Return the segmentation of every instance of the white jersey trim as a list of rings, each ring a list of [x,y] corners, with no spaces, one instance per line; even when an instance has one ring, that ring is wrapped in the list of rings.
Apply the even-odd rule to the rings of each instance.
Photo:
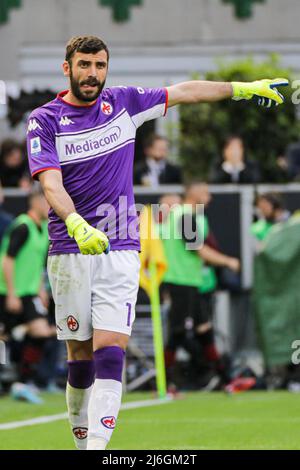
[[[139,113],[132,116],[131,118],[135,126],[137,127],[141,126],[144,122],[164,116],[165,112],[165,103],[160,104],[156,105],[155,106]]]

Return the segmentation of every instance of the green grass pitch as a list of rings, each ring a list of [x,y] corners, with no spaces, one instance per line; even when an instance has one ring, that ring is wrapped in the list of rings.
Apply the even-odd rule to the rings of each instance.
[[[137,449],[197,450],[209,449],[300,449],[300,395],[284,392],[248,392],[230,396],[218,391],[218,393],[187,393],[182,398],[163,405],[120,411],[118,424],[107,450],[122,449],[130,450]],[[73,449],[73,444],[67,421],[59,421],[9,430],[0,430],[0,449]],[[64,395],[50,395],[44,394],[45,404],[37,406],[13,401],[9,398],[0,398],[0,423],[5,423],[65,412]],[[150,393],[133,393],[125,396],[123,402],[150,399]]]

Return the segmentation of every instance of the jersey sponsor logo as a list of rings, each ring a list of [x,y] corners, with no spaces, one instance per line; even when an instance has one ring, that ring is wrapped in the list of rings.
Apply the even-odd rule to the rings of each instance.
[[[67,126],[71,124],[74,124],[74,122],[66,116],[62,116],[59,123],[62,126]]]
[[[36,120],[37,119],[30,119],[29,122],[27,130],[27,134],[28,133],[32,131],[35,131],[37,129],[42,130],[42,128]]]
[[[102,101],[101,105],[101,109],[104,114],[107,115],[111,115],[113,112],[113,106],[109,103],[105,101]]]
[[[124,112],[110,122],[97,128],[80,132],[58,134],[56,137],[56,147],[60,163],[65,164],[83,160],[100,156],[116,150],[129,143],[135,139],[136,129],[128,113]]]
[[[104,417],[101,419],[101,423],[103,424],[103,426],[109,429],[114,429],[116,425],[116,420],[114,416],[106,416],[108,417]]]
[[[88,430],[88,428],[84,427],[76,427],[72,430],[75,437],[80,440],[83,440],[87,438]]]
[[[77,331],[79,327],[79,323],[78,322],[74,317],[75,316],[69,315],[67,318],[67,325],[70,331],[75,332]]]
[[[30,150],[32,155],[37,154],[41,152],[41,146],[40,137],[37,137],[30,139]]]
[[[121,134],[121,129],[117,126],[115,126],[105,132],[100,138],[92,139],[85,140],[82,144],[77,144],[72,143],[71,145],[66,144],[65,151],[66,156],[71,156],[80,154],[84,152],[92,152],[98,150],[111,144],[117,142]]]

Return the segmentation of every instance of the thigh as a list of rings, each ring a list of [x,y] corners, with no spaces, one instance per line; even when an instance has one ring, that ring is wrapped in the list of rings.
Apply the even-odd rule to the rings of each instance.
[[[201,294],[198,290],[196,297],[196,298],[193,315],[194,321],[195,326],[203,324],[210,323],[212,320],[212,299],[210,294]]]
[[[130,336],[135,317],[135,311],[136,301],[139,284],[139,280],[140,262],[138,252],[131,250],[122,250],[118,251],[112,251],[107,255],[103,255],[94,259],[94,272],[92,284],[92,320],[94,330],[98,330],[114,332]]]
[[[6,309],[6,296],[2,295],[0,297],[0,330],[6,332],[4,333],[10,334],[11,332],[15,327],[24,323],[24,317],[23,302],[22,305],[22,309],[20,313],[16,314],[12,313]]]
[[[186,319],[191,316],[192,309],[194,302],[194,288],[187,286],[173,285],[169,285],[169,290],[171,301],[171,306],[169,314],[169,323],[170,333],[173,331],[178,333],[185,330]]]
[[[0,331],[4,331],[5,330],[5,326],[6,322],[5,323],[6,318],[5,305],[5,296],[1,295],[0,296]]]
[[[55,314],[58,339],[84,341],[92,338],[91,298],[91,279],[92,255],[72,254],[59,255],[49,256],[47,268],[49,280],[55,305]]]
[[[42,320],[47,321],[48,312],[42,303],[41,299],[37,296],[25,296],[21,298],[23,306],[23,310],[22,321],[27,324],[28,324],[36,320],[44,319]]]
[[[110,346],[117,346],[125,351],[130,337],[129,335],[111,331],[107,331],[96,329],[95,328],[93,336],[93,350],[95,351],[102,348]]]

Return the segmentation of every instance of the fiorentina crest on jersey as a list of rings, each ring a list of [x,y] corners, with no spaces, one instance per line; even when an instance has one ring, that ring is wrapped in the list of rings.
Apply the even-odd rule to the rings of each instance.
[[[104,114],[107,115],[111,115],[113,112],[113,106],[109,103],[105,101],[102,101],[101,105],[101,109]]]
[[[84,427],[77,427],[73,428],[73,433],[76,438],[80,440],[86,439],[87,437],[88,432],[88,428]]]
[[[104,417],[101,419],[101,423],[103,424],[103,426],[109,429],[114,429],[116,424],[116,420],[114,416],[106,416],[108,417]]]

